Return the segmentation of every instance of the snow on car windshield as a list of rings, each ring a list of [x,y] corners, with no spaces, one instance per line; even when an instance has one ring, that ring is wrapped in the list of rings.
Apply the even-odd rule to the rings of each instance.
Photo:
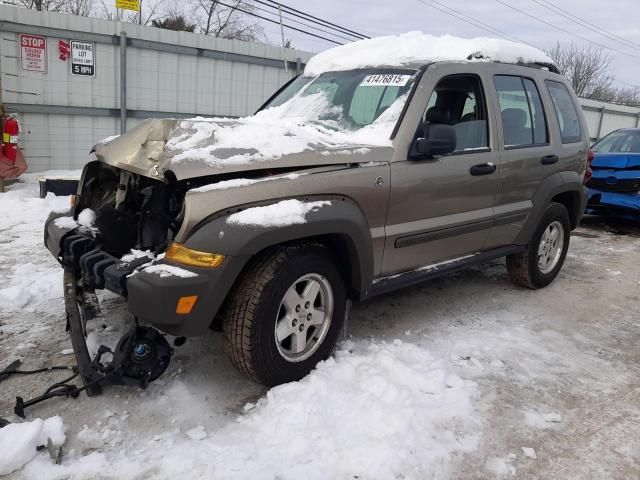
[[[290,154],[311,150],[324,150],[330,148],[369,146],[391,146],[390,137],[415,80],[416,71],[407,69],[363,69],[354,71],[328,72],[316,77],[299,77],[290,84],[263,109],[254,115],[238,119],[214,118],[198,118],[180,121],[166,145],[166,149],[172,162],[200,160],[217,167],[275,159]]]

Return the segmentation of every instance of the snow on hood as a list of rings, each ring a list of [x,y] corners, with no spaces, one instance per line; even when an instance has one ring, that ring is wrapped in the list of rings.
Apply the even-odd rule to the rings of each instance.
[[[440,61],[494,61],[508,63],[534,63],[553,64],[552,60],[540,50],[530,46],[505,40],[481,37],[468,39],[449,35],[434,36],[417,31],[413,31],[404,34],[378,37],[354,42],[323,51],[310,59],[304,71],[304,76],[316,76],[328,71],[341,71],[369,67],[392,66],[405,66],[410,64]]]
[[[354,131],[339,130],[336,121],[327,119],[327,115],[340,116],[339,107],[330,106],[324,94],[316,93],[309,95],[298,95],[281,105],[263,110],[254,115],[238,119],[210,118],[198,118],[180,121],[166,145],[165,154],[173,164],[194,161],[202,161],[216,168],[278,159],[286,155],[310,151],[368,146],[391,146],[390,135],[407,96],[400,97],[374,123]]]
[[[349,153],[360,157],[371,152],[372,147],[391,147],[390,136],[407,97],[401,96],[372,124],[353,131],[339,129],[337,121],[328,118],[340,115],[321,92],[309,95],[298,95],[281,105],[263,110],[254,115],[237,119],[219,117],[209,118],[200,117],[183,120],[146,120],[125,135],[98,143],[93,149],[98,159],[120,168],[161,180],[165,170],[172,170],[179,180],[218,173],[304,165],[308,166],[336,163],[333,154],[343,156]],[[300,157],[303,153],[314,154],[312,158]],[[388,152],[380,158],[389,159]]]

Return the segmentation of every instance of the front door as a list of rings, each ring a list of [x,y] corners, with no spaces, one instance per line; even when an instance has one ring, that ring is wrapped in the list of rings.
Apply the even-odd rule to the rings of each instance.
[[[493,205],[499,182],[499,158],[489,140],[490,119],[494,113],[492,106],[488,108],[482,79],[477,75],[461,73],[440,76],[437,82],[427,79],[422,82],[431,83],[431,93],[425,105],[420,125],[416,125],[416,138],[424,135],[425,127],[435,124],[451,125],[456,133],[456,150],[448,155],[416,160],[409,158],[391,163],[391,188],[382,274],[388,275],[473,255],[482,249],[493,224]]]

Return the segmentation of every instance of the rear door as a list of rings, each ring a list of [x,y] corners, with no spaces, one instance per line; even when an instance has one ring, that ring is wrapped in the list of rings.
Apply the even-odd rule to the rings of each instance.
[[[491,138],[492,127],[490,120],[495,113],[493,106],[487,101],[485,79],[468,65],[435,64],[429,67],[418,89],[421,100],[413,99],[410,109],[421,108],[421,120],[402,129],[411,128],[417,138],[425,123],[444,123],[454,127],[457,137],[457,147],[454,153],[434,158],[413,160],[406,155],[391,164],[391,188],[382,274],[391,274],[474,254],[482,249],[493,223],[493,204],[498,185],[497,159]],[[403,142],[413,143],[406,133]],[[424,102],[417,107],[413,106],[416,101]],[[410,145],[404,145],[406,151]]]
[[[550,85],[546,77],[547,73],[533,68],[509,66],[496,66],[489,94],[494,96],[499,107],[498,125],[500,141],[498,145],[501,159],[500,185],[495,204],[495,225],[487,241],[486,248],[512,245],[521,231],[529,213],[533,207],[532,200],[542,181],[551,174],[565,170],[578,170],[579,164],[583,159],[584,152],[580,145],[582,134],[579,118],[571,97],[564,97],[557,102],[569,102],[574,115],[566,113],[567,125],[559,127],[550,88],[560,88],[569,94],[564,85],[555,81]],[[564,129],[565,135],[560,134]]]
[[[501,181],[495,204],[496,224],[488,240],[487,248],[512,244],[522,227],[533,206],[531,199],[542,181],[546,176],[557,171],[557,159],[554,155],[548,123],[548,113],[543,106],[542,99],[544,85],[537,76],[537,71],[532,68],[509,68],[499,67],[492,79],[491,95],[495,95],[496,101],[500,109],[498,117],[498,127],[501,132],[499,146],[501,161]]]

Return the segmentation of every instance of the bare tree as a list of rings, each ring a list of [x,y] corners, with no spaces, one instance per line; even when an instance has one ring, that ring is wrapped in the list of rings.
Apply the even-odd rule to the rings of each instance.
[[[89,17],[94,15],[95,5],[95,0],[65,0],[63,6],[62,11],[75,15]]]
[[[66,0],[16,0],[16,5],[24,8],[31,9],[39,11],[62,11]]]
[[[589,45],[581,46],[572,43],[568,45],[555,44],[557,45],[546,52],[552,59],[562,74],[567,77],[577,95],[586,98],[591,98],[597,91],[601,94],[609,89],[614,78],[610,75],[611,67],[611,56],[600,48]]]
[[[109,20],[117,20],[144,25],[151,25],[152,21],[167,18],[163,11],[165,4],[165,0],[141,1],[140,4],[142,12],[142,17],[139,12],[120,9],[115,9],[113,0],[100,0],[100,6],[96,9],[95,16],[99,18],[103,18]]]
[[[546,52],[552,59],[562,74],[566,76],[578,96],[605,102],[633,106],[640,106],[640,87],[616,87],[612,84],[615,80],[612,74],[611,59],[610,55],[598,47],[590,46],[577,46],[573,42],[567,46],[557,43],[555,47]]]
[[[180,15],[168,17],[162,20],[152,20],[152,26],[154,27],[166,29],[175,31],[179,31],[194,32],[197,25],[188,23],[186,19]]]
[[[249,41],[254,41],[260,39],[263,35],[263,30],[258,22],[253,22],[249,20],[250,15],[244,12],[250,11],[253,7],[246,2],[241,0],[228,0],[229,3],[222,4],[217,0],[195,0],[194,16],[200,26],[200,32],[204,34],[222,38],[235,39]]]

